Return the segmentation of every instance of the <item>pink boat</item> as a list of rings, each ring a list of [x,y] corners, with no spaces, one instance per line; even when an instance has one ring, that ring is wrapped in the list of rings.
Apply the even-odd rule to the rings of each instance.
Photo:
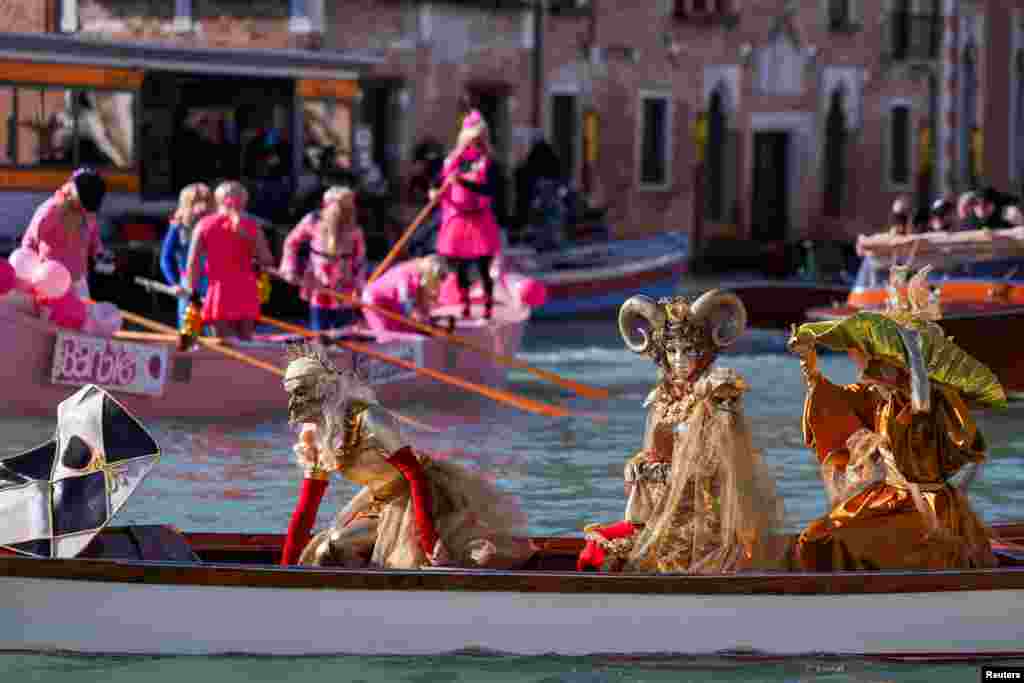
[[[129,410],[148,418],[185,418],[264,417],[284,414],[286,400],[279,376],[202,347],[178,353],[173,336],[125,331],[108,340],[62,329],[38,318],[13,295],[0,299],[0,326],[5,332],[7,359],[0,370],[0,398],[8,415],[31,416],[53,416],[56,405],[83,384],[98,384],[115,394]],[[487,355],[440,339],[407,333],[375,333],[362,329],[354,331],[370,339],[364,342],[380,352],[482,385],[501,387],[505,383],[506,368]],[[457,334],[505,356],[518,352],[530,308],[506,305],[498,301],[492,321],[481,321],[482,307],[476,306],[471,320],[458,320]],[[366,373],[383,402],[402,402],[414,397],[452,395],[452,386],[401,367],[362,357],[357,366]],[[221,342],[279,368],[285,366],[285,341],[295,338],[287,335],[261,335],[250,342]],[[333,361],[340,367],[352,366],[352,353],[334,346]],[[434,315],[457,315],[456,306],[437,308]]]

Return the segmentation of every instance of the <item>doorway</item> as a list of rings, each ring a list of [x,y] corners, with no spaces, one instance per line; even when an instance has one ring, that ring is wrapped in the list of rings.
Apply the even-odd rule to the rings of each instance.
[[[753,186],[751,225],[753,239],[763,242],[776,242],[785,240],[789,228],[788,154],[790,142],[790,134],[786,132],[767,131],[754,133]]]

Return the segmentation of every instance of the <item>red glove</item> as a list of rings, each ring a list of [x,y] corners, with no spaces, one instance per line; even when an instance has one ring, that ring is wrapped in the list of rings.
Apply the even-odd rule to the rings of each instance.
[[[607,556],[606,550],[597,539],[589,539],[586,544],[584,549],[577,558],[577,571],[583,571],[592,570],[601,571]],[[609,541],[630,536],[636,532],[633,524],[627,521],[622,521],[617,523],[595,529],[594,533]]]
[[[309,542],[313,525],[322,499],[327,487],[328,481],[324,478],[305,478],[302,485],[300,496],[292,516],[283,550],[280,565],[285,566],[296,564],[302,551]]]
[[[432,494],[421,464],[410,447],[406,446],[398,450],[388,459],[389,463],[396,467],[409,484],[411,497],[413,504],[421,548],[428,559],[432,554],[439,537],[435,528],[432,513]]]

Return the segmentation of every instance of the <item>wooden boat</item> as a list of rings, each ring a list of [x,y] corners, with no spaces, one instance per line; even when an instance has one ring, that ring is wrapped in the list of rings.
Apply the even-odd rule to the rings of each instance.
[[[601,313],[614,310],[629,296],[640,293],[653,297],[668,296],[674,293],[685,270],[688,256],[688,235],[681,232],[667,232],[643,238],[590,243],[552,252],[539,252],[529,247],[506,248],[504,255],[510,267],[526,276],[541,281],[547,289],[547,302],[533,309],[533,318],[563,318],[578,315]]]
[[[993,570],[820,573],[767,573],[706,576],[576,573],[573,569],[581,538],[536,538],[537,554],[519,571],[432,569],[414,571],[318,569],[276,566],[283,537],[265,534],[180,533],[166,526],[105,529],[76,559],[52,560],[0,554],[0,650],[122,654],[421,655],[470,650],[525,655],[552,654],[707,655],[764,658],[829,654],[915,660],[1001,659],[1024,656],[1024,552],[1024,523],[996,525],[1002,567]]]
[[[1020,351],[1016,345],[1024,332],[1024,227],[996,231],[984,230],[899,236],[882,235],[860,236],[857,251],[864,256],[855,283],[845,303],[808,309],[805,316],[812,320],[836,319],[861,310],[878,310],[885,306],[890,269],[894,263],[909,261],[915,269],[929,264],[935,268],[928,278],[942,305],[943,316],[938,322],[965,350],[994,371],[1011,397],[1024,397],[1024,364],[1020,364]]]
[[[157,334],[122,332],[111,340],[65,331],[35,316],[12,294],[0,300],[0,327],[5,330],[5,347],[11,361],[0,368],[0,397],[9,413],[25,416],[49,416],[69,392],[69,385],[97,384],[111,391],[132,411],[145,418],[164,417],[205,418],[281,415],[286,403],[279,379],[263,370],[201,347],[183,353],[175,350],[175,338]],[[490,356],[439,339],[411,333],[374,333],[358,329],[363,341],[383,353],[480,384],[502,386],[507,371]],[[517,353],[530,309],[497,304],[490,323],[481,320],[482,309],[475,309],[471,321],[458,320],[458,334],[508,356]],[[360,359],[358,363],[383,401],[400,401],[412,395],[443,395],[448,385],[405,369],[371,359]],[[258,335],[252,342],[223,341],[262,361],[283,367],[286,335]],[[351,367],[353,360],[349,351],[335,347],[333,360],[341,367]],[[454,307],[435,310],[438,315],[458,314]]]

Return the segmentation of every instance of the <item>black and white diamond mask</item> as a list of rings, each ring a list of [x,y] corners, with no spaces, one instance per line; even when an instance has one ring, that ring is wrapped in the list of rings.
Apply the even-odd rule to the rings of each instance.
[[[0,544],[22,554],[45,558],[72,558],[83,550],[97,533],[110,522],[159,458],[159,447],[142,425],[120,404],[102,389],[90,384],[59,404],[56,438],[26,452],[0,461]]]

